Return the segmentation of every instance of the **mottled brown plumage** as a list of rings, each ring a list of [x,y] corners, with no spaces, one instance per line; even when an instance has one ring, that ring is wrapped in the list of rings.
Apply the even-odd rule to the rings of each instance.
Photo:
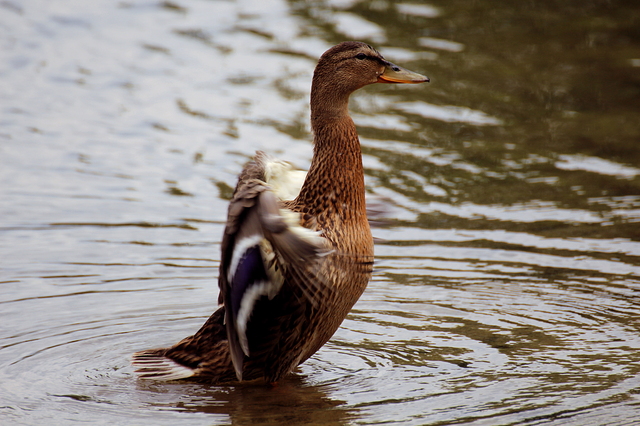
[[[269,382],[276,382],[315,353],[333,335],[364,290],[370,278],[373,262],[373,242],[366,214],[363,167],[360,146],[355,126],[348,113],[348,100],[352,92],[366,85],[378,82],[413,83],[428,81],[426,77],[402,69],[388,62],[372,47],[360,42],[343,42],[322,54],[314,74],[311,93],[311,123],[314,136],[314,153],[310,169],[296,198],[289,200],[270,177],[287,166],[261,153],[241,172],[228,213],[228,218],[223,238],[219,281],[221,306],[195,335],[187,338],[170,348],[142,351],[133,355],[133,363],[141,377],[161,379],[197,378],[215,383],[263,378]]]

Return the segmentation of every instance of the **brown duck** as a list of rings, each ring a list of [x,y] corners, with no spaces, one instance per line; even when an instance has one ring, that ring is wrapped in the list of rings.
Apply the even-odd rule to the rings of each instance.
[[[299,191],[287,178],[294,175],[288,165],[259,152],[241,173],[228,212],[228,218],[222,241],[221,264],[219,274],[220,306],[195,335],[186,338],[169,348],[147,350],[135,353],[132,362],[141,378],[164,380],[195,378],[214,383],[263,378],[268,382],[275,383],[311,356],[330,339],[366,287],[371,276],[373,261],[373,241],[366,215],[364,178],[360,144],[355,126],[347,110],[350,93],[366,85],[376,83],[418,83],[430,81],[427,77],[401,68],[387,61],[372,46],[359,42],[343,42],[331,48],[321,56],[314,73],[311,92],[311,124],[314,135],[314,152],[310,168]]]

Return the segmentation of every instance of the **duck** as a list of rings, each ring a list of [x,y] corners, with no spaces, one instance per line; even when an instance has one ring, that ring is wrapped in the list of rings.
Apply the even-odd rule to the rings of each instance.
[[[356,127],[348,112],[349,96],[361,87],[377,83],[412,84],[430,82],[428,77],[400,67],[388,61],[374,48],[364,42],[346,41],[331,47],[319,59],[312,78],[310,101],[313,156],[308,172],[300,176],[286,163],[259,151],[240,173],[229,207],[221,244],[218,308],[196,333],[167,348],[143,350],[132,355],[132,365],[140,379],[167,380],[193,379],[213,384],[259,380],[275,384],[312,356],[332,337],[367,286],[372,274],[374,259],[374,244],[367,216],[361,147]]]

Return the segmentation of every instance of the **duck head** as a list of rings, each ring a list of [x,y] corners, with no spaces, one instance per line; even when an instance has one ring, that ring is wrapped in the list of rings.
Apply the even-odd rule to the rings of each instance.
[[[388,61],[376,50],[366,43],[351,41],[347,41],[339,44],[326,51],[320,58],[314,74],[314,84],[329,82],[336,91],[344,91],[350,93],[366,85],[376,83],[399,83],[412,84],[429,82],[429,77],[407,70]]]

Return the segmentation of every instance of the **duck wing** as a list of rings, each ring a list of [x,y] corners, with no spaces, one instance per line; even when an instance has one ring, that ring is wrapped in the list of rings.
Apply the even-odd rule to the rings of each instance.
[[[282,207],[280,200],[270,185],[263,180],[265,165],[259,153],[255,161],[246,166],[241,175],[229,208],[227,222],[223,237],[219,280],[220,300],[225,306],[225,320],[231,357],[238,379],[242,380],[244,357],[250,356],[247,326],[256,302],[262,298],[272,299],[281,291],[286,276],[289,283],[295,283],[297,296],[302,304],[307,303],[314,307],[317,303],[323,281],[316,273],[324,256],[328,252],[325,240],[316,232],[300,226],[299,214]]]

